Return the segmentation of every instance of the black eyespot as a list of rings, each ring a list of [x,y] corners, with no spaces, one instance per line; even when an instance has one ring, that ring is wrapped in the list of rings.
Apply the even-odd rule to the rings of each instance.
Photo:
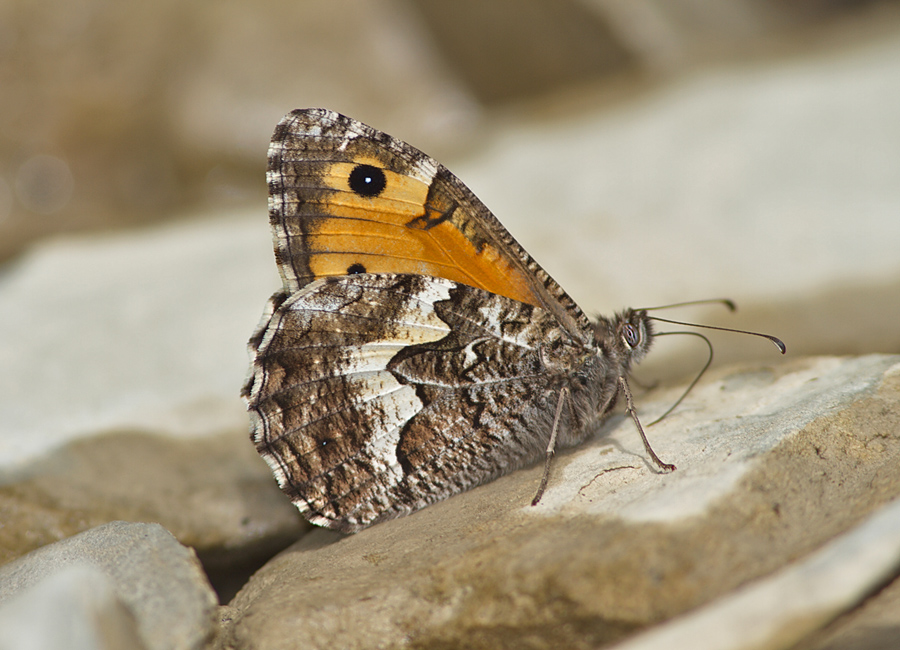
[[[347,268],[347,274],[359,274],[366,273],[366,269],[361,263],[355,263]]]
[[[387,180],[384,172],[380,169],[371,165],[365,164],[361,164],[356,166],[351,172],[349,178],[349,185],[352,191],[361,196],[370,197],[377,196],[385,189]]]
[[[637,329],[633,324],[628,323],[623,326],[623,336],[627,345],[632,348],[636,347],[639,342],[639,334]]]

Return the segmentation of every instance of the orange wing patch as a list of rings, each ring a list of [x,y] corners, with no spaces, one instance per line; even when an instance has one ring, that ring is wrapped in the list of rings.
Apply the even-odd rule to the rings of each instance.
[[[321,216],[310,218],[307,223],[306,242],[309,269],[314,277],[344,275],[354,272],[381,273],[408,273],[439,277],[476,287],[539,307],[541,300],[533,291],[527,275],[513,260],[505,258],[491,242],[475,240],[476,229],[470,227],[473,217],[452,200],[440,187],[441,177],[428,181],[381,167],[382,162],[372,159],[360,158],[352,162],[340,162],[330,165],[320,176],[322,184],[333,190],[319,206]]]
[[[267,180],[276,259],[286,294],[294,293],[317,278],[367,272],[422,275],[448,279],[551,311],[568,331],[577,338],[590,330],[590,322],[564,290],[535,262],[485,206],[460,180],[436,161],[410,145],[359,122],[325,109],[300,109],[288,114],[277,126],[269,148]]]

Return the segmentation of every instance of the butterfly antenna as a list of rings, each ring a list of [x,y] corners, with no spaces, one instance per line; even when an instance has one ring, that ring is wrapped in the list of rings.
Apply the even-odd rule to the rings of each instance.
[[[726,298],[720,298],[716,299],[706,299],[673,303],[654,307],[644,308],[635,311],[652,311],[686,306],[690,306],[708,304],[720,304],[726,307],[729,311],[734,312],[737,308],[736,304],[731,300]]]
[[[654,336],[673,335],[692,335],[702,339],[707,345],[709,349],[709,354],[707,362],[694,379],[678,399],[661,415],[646,426],[652,426],[665,418],[679,406],[702,377],[710,366],[713,360],[713,347],[708,338],[704,335],[696,332],[688,331],[677,331],[673,332],[660,332]]]
[[[782,354],[786,354],[786,347],[781,339],[768,334],[744,330],[684,322],[650,316],[649,319],[679,325],[730,332],[735,333],[740,333],[764,338],[770,341],[779,349]]]
[[[679,334],[692,335],[703,339],[709,349],[709,356],[705,365],[677,401],[659,417],[647,426],[652,426],[666,417],[683,401],[713,362],[713,346],[707,337],[699,333],[690,331],[679,331],[677,332],[659,332],[656,336]],[[782,340],[774,336],[758,332],[678,321],[649,315],[649,319],[672,324],[744,334],[765,338],[773,343],[782,354],[786,354],[786,346]],[[648,308],[648,310],[699,304],[722,304],[732,311],[736,309],[735,303],[727,299],[709,299],[679,303],[653,308]]]

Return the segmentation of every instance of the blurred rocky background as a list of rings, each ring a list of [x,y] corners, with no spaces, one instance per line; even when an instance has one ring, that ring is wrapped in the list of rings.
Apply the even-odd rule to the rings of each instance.
[[[474,617],[505,639],[510,626],[528,631],[529,610],[513,607],[510,620],[480,618],[511,593],[545,593],[552,630],[613,621],[596,639],[614,639],[713,599],[844,534],[900,493],[895,356],[900,344],[900,2],[884,0],[382,0],[116,3],[97,0],[0,1],[0,553],[0,620],[28,638],[65,602],[112,621],[123,647],[210,647],[223,619],[229,648],[253,636],[253,600],[285,607],[282,623],[295,624],[295,594],[329,618],[316,593],[291,586],[317,580],[323,561],[372,583],[414,565],[404,553],[425,548],[413,602],[462,602],[476,583]],[[622,450],[631,433],[603,433],[579,456],[590,498],[560,471],[559,520],[547,517],[546,549],[516,556],[499,521],[522,533],[517,494],[530,492],[534,468],[422,515],[378,526],[344,543],[303,523],[247,440],[247,416],[237,394],[248,362],[244,347],[269,294],[278,287],[266,215],[265,152],[275,123],[292,108],[333,108],[410,142],[445,163],[484,200],[523,245],[590,313],[724,295],[742,304],[737,317],[705,309],[683,314],[691,320],[772,332],[788,343],[787,367],[767,342],[735,336],[714,336],[717,369],[673,415],[708,424],[663,423],[674,437],[703,427],[709,461],[690,463],[661,483]],[[610,504],[617,526],[579,529],[585,554],[572,566],[573,597],[590,611],[555,607],[552,595],[520,576],[555,576],[572,551],[557,531],[585,514],[571,503],[613,504],[618,489],[646,490],[646,502],[717,503],[695,536],[680,524],[638,538],[626,511]],[[638,395],[639,408],[662,411],[705,360],[705,347],[666,338],[635,374],[647,384],[663,379],[663,394]],[[623,572],[594,562],[643,548],[651,559],[628,554],[626,576],[648,587],[648,598],[592,600]],[[691,562],[700,553],[681,590],[655,594],[654,557]],[[897,583],[864,620],[897,639]],[[752,439],[751,415],[764,403],[781,418],[765,449]],[[886,584],[897,574],[889,558],[863,590],[820,589],[846,598],[837,610],[851,610],[873,584]],[[853,647],[839,641],[860,630],[850,625],[809,642],[808,648]],[[471,640],[451,615],[429,644]],[[383,594],[344,596],[355,601],[367,625]],[[502,589],[479,583],[483,565],[510,572]],[[189,617],[169,594],[179,575],[187,578],[178,593],[196,606]],[[696,487],[697,472],[726,475],[715,487]],[[391,623],[407,605],[401,598],[378,613]],[[746,552],[707,562],[709,545]],[[725,457],[751,476],[738,491]],[[244,587],[238,606],[215,612],[215,596],[226,604]],[[268,558],[303,537],[299,548],[266,565]],[[674,556],[655,550],[663,538],[680,551]],[[879,534],[882,541],[896,529],[896,512]],[[735,412],[716,414],[727,392]]]
[[[478,134],[512,107],[527,110],[555,105],[563,111],[592,110],[703,66],[835,49],[886,32],[896,23],[896,3],[859,0],[560,0],[549,4],[540,0],[457,0],[366,0],[317,3],[288,1],[183,3],[168,0],[142,5],[98,1],[5,0],[0,7],[0,259],[9,259],[35,239],[60,232],[121,228],[223,206],[259,205],[264,189],[262,171],[271,127],[291,108],[316,105],[336,109],[395,133],[442,158],[478,146]]]

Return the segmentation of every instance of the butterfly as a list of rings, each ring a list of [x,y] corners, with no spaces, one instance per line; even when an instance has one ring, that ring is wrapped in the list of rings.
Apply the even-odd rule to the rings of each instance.
[[[675,469],[654,455],[638,422],[627,380],[628,370],[645,356],[654,337],[652,323],[643,309],[591,320],[457,177],[421,151],[380,131],[332,111],[316,108],[291,111],[276,127],[268,153],[269,210],[276,261],[284,287],[272,296],[249,346],[253,361],[242,392],[251,416],[251,438],[283,490],[311,523],[353,533],[382,521],[401,516],[543,459],[546,467],[534,504],[545,489],[554,450],[577,445],[590,436],[623,394],[650,456],[664,472]]]

